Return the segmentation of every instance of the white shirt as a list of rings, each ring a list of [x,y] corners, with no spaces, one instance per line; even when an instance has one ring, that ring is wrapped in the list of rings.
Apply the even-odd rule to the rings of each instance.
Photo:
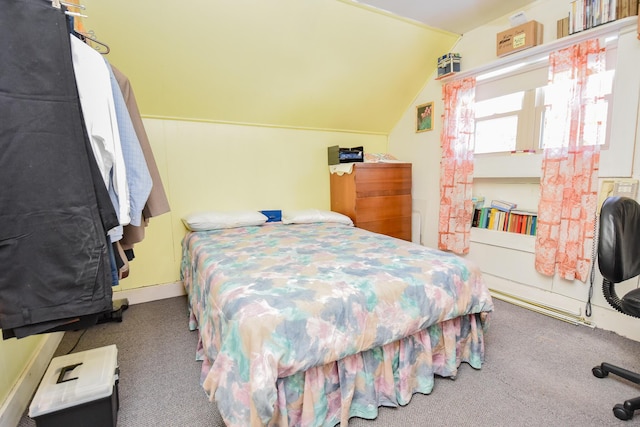
[[[95,157],[107,190],[111,180],[118,199],[117,213],[120,225],[127,225],[130,221],[130,207],[125,165],[123,157],[113,96],[111,88],[109,69],[101,55],[95,50],[74,36],[70,34],[73,64],[80,101],[87,131]]]

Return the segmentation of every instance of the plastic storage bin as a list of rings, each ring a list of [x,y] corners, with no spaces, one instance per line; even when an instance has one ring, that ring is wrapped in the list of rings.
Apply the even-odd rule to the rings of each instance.
[[[117,350],[115,344],[95,349],[53,358],[36,392],[29,409],[29,416],[36,421],[36,427],[58,427],[63,426],[84,427],[115,427],[117,423],[118,399],[118,379]]]
[[[448,53],[438,58],[437,66],[438,77],[442,77],[447,75],[461,71],[461,55],[458,53]]]

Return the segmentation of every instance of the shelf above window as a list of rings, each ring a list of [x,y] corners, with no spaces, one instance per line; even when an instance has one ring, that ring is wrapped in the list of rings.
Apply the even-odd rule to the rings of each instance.
[[[537,62],[553,51],[567,47],[585,40],[601,37],[615,36],[627,31],[636,31],[638,19],[638,16],[630,16],[614,21],[583,31],[537,46],[515,53],[469,70],[458,72],[454,75],[443,77],[439,79],[443,84],[449,81],[472,76],[477,77],[484,74],[500,72],[500,70],[509,70],[513,67],[525,63]]]

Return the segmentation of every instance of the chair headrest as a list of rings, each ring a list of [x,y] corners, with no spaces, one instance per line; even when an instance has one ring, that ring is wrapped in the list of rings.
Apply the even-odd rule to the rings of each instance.
[[[636,276],[640,273],[640,205],[635,200],[625,197],[610,197],[605,200],[601,209],[599,230],[598,253],[598,263],[600,271],[604,278],[614,283],[618,283]]]

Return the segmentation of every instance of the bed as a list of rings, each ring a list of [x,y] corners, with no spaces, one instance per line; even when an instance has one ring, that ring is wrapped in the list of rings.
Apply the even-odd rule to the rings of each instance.
[[[408,404],[414,393],[430,394],[434,385],[434,376],[455,377],[462,362],[480,370],[484,357],[484,335],[493,306],[489,292],[478,269],[460,257],[401,240],[363,230],[341,222],[294,223],[275,222],[187,233],[183,240],[181,275],[187,294],[190,316],[189,327],[200,335],[196,358],[202,361],[201,383],[210,399],[215,401],[227,426],[323,426],[346,425],[351,417],[376,418],[380,406],[398,407]]]

